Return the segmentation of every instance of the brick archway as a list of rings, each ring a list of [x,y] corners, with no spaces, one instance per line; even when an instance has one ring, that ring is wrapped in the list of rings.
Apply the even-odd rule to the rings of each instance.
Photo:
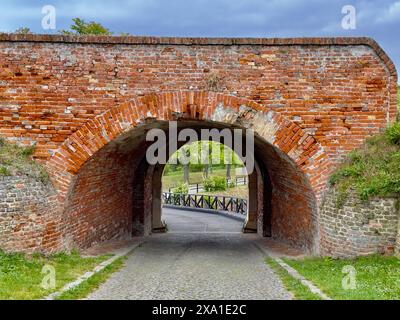
[[[239,112],[238,118],[245,116],[248,124],[262,116],[269,125],[265,128],[261,121],[253,128],[256,133],[286,154],[309,176],[312,187],[318,194],[326,181],[328,159],[323,149],[314,137],[306,133],[297,125],[278,113],[251,100],[210,92],[181,91],[179,92],[148,94],[134,99],[109,110],[90,121],[66,140],[47,163],[53,181],[61,196],[65,196],[72,178],[92,155],[114,139],[143,123],[148,119],[154,119],[168,121],[184,118],[198,120],[214,120],[230,124],[236,121],[235,113]],[[216,109],[221,108],[230,110],[225,114],[215,114]],[[248,108],[240,113],[239,109],[244,106]],[[257,111],[251,114],[250,109]]]
[[[135,98],[96,117],[68,138],[56,152],[47,164],[53,182],[59,193],[60,202],[63,206],[65,227],[63,236],[73,245],[84,247],[96,242],[128,233],[137,228],[135,219],[125,213],[141,212],[140,224],[145,223],[146,211],[150,210],[145,198],[146,190],[152,190],[146,183],[146,173],[149,169],[143,162],[143,155],[147,145],[142,141],[147,128],[171,120],[209,125],[214,123],[224,126],[238,126],[254,129],[258,143],[256,143],[256,156],[263,172],[264,184],[274,190],[271,195],[273,222],[276,237],[309,250],[318,248],[318,203],[329,173],[329,160],[323,149],[316,139],[306,133],[297,125],[278,113],[253,101],[212,92],[179,91],[175,92],[149,94]],[[102,198],[94,191],[104,187],[103,194],[107,188],[114,191],[108,198]],[[129,192],[139,197],[132,200],[126,198],[126,190],[131,184],[135,188]],[[107,222],[108,216],[100,217],[99,211],[106,214],[113,211],[118,218]],[[145,227],[140,232],[149,233],[151,229]],[[85,233],[82,226],[91,230],[90,234]],[[112,207],[114,202],[119,204],[118,210]],[[269,205],[264,205],[262,210],[266,211]],[[125,199],[128,204],[119,206]],[[84,221],[79,219],[86,214]]]

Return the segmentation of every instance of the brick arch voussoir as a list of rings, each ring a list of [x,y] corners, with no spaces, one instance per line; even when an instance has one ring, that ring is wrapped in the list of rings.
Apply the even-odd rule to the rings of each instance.
[[[254,129],[255,133],[262,137],[288,156],[308,177],[312,187],[318,194],[325,187],[330,166],[329,160],[323,148],[314,137],[304,132],[301,127],[291,121],[284,116],[254,101],[234,96],[219,93],[203,91],[177,91],[175,92],[152,93],[136,97],[109,110],[91,120],[68,138],[64,142],[48,162],[47,166],[51,177],[61,197],[65,197],[72,180],[86,162],[98,151],[114,139],[151,119],[166,121],[183,119],[227,122],[231,124],[238,121],[238,117]],[[223,119],[217,112],[221,109],[230,110]],[[260,124],[256,125],[257,119],[261,119]],[[265,130],[267,122],[269,130]]]

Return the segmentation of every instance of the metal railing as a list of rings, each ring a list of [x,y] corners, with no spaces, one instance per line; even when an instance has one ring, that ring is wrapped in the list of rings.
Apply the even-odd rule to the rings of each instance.
[[[163,192],[162,197],[162,202],[166,205],[181,206],[185,207],[207,209],[225,211],[233,212],[243,214],[247,214],[247,200],[245,199],[225,196],[213,195],[192,194],[188,194],[167,192]]]

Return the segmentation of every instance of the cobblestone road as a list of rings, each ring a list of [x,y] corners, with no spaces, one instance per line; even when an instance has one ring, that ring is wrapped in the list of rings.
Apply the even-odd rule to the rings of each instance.
[[[148,241],[134,251],[128,258],[126,267],[115,274],[95,292],[88,299],[290,299],[291,295],[286,291],[278,278],[264,262],[264,255],[252,242],[251,237],[240,233],[242,222],[213,214],[168,209],[164,209],[164,214],[163,218],[167,221],[169,232],[165,234],[159,234],[151,236]]]

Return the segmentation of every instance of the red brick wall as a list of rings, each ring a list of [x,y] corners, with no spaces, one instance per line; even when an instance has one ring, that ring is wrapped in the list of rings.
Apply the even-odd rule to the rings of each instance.
[[[0,177],[0,249],[7,251],[23,251],[29,253],[37,252],[48,253],[64,249],[61,239],[62,232],[60,228],[64,225],[61,221],[61,209],[57,200],[57,194],[50,184],[44,184],[31,178],[23,176],[17,176],[13,177]]]
[[[128,158],[118,150],[116,145],[112,144],[99,151],[97,155],[88,161],[81,169],[78,175],[73,180],[65,205],[65,209],[63,216],[65,229],[63,231],[63,242],[66,248],[81,247],[88,247],[94,243],[115,238],[131,236],[132,231],[133,213],[133,176],[135,164]]]
[[[268,223],[265,219],[270,215],[270,224],[271,236],[275,239],[285,242],[295,247],[301,248],[307,251],[316,251],[317,225],[318,224],[316,195],[312,188],[306,175],[293,165],[293,162],[283,153],[268,145],[264,145],[256,149],[256,154],[259,159],[261,171],[266,170],[264,174],[264,185],[260,186],[258,192],[263,194],[263,208],[261,220]]]
[[[63,246],[87,246],[97,241],[131,234],[137,226],[147,228],[150,193],[144,170],[134,171],[143,155],[143,124],[150,118],[167,121],[179,118],[206,122],[212,120],[232,126],[237,116],[245,126],[253,127],[262,138],[258,155],[264,162],[271,180],[271,212],[272,236],[310,250],[318,239],[318,205],[332,165],[372,134],[382,129],[395,118],[397,76],[392,62],[373,40],[364,38],[306,39],[206,39],[86,37],[0,35],[0,135],[26,143],[37,142],[36,158],[46,163],[59,194],[60,204],[64,206]],[[249,108],[241,111],[242,104]]]
[[[302,39],[190,39],[86,37],[0,35],[0,90],[1,100],[0,107],[1,135],[39,143],[37,157],[46,160],[69,135],[95,116],[138,95],[152,92],[186,90],[211,90],[210,79],[216,73],[222,78],[217,87],[225,94],[232,94],[258,102],[281,113],[315,136],[325,148],[330,157],[336,160],[351,149],[360,145],[366,136],[376,132],[386,125],[388,117],[393,120],[396,109],[396,91],[397,81],[394,66],[377,44],[373,40],[364,38]]]

